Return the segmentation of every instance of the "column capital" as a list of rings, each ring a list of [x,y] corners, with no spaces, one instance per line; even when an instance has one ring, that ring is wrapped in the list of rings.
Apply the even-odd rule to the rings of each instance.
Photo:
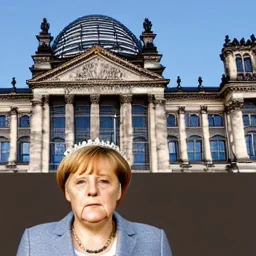
[[[185,106],[180,106],[178,109],[178,113],[181,114],[185,114]]]
[[[148,94],[148,103],[154,103],[155,99],[155,95],[153,94]]]
[[[228,107],[229,111],[236,110],[241,110],[243,107],[244,103],[244,99],[242,98],[236,98],[238,99],[234,99],[229,103]]]
[[[18,107],[14,106],[11,106],[10,113],[10,115],[16,115],[18,112]]]
[[[162,98],[158,98],[160,99],[155,99],[154,102],[156,105],[165,105],[166,99]]]
[[[132,94],[122,94],[124,95],[120,95],[120,100],[121,104],[125,104],[126,103],[130,104],[132,101]]]
[[[74,95],[72,94],[66,94],[65,97],[65,103],[68,104],[73,104],[74,100]]]
[[[30,102],[32,102],[32,107],[34,107],[38,105],[42,106],[42,101],[38,99],[34,99]]]
[[[200,112],[202,113],[200,114],[207,114],[208,112],[208,107],[206,106],[201,106]]]
[[[93,94],[91,95],[90,96],[90,100],[92,104],[99,104],[100,96],[99,94]]]
[[[49,104],[49,102],[50,96],[48,95],[44,95],[43,98],[44,104]]]

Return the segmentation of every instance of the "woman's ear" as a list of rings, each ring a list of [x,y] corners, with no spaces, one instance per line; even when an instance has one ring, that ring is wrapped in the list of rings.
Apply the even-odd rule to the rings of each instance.
[[[118,192],[117,201],[120,200],[120,199],[122,195],[122,190],[121,183],[119,183],[119,187]]]
[[[70,202],[71,201],[68,189],[67,190],[67,185],[65,185],[65,196],[66,200]]]

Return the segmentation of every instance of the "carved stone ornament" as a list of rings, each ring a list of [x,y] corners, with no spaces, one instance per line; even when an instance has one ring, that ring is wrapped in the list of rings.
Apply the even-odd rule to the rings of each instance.
[[[146,33],[152,33],[152,29],[151,31],[152,27],[152,22],[147,18],[145,18],[143,25],[145,31],[143,32]]]
[[[18,108],[14,106],[12,106],[10,110],[10,114],[13,115],[17,115],[18,111]]]
[[[133,74],[109,62],[98,56],[97,57],[85,63],[71,72],[69,72],[65,74],[59,75],[59,79],[62,81],[66,80],[67,81],[74,81],[93,80],[97,79],[104,80],[125,80],[127,76],[129,76]]]
[[[201,113],[203,114],[207,114],[208,108],[207,106],[201,106]]]
[[[65,103],[68,104],[73,104],[74,100],[74,95],[70,94],[72,95],[65,95]]]
[[[155,95],[151,94],[148,94],[148,103],[154,103],[155,99]]]
[[[98,94],[92,94],[94,95],[90,95],[90,100],[92,104],[99,104],[100,95]]]
[[[154,102],[157,106],[157,104],[160,105],[165,105],[166,99],[155,99]]]
[[[128,94],[124,95],[120,95],[120,100],[121,104],[126,104],[124,103],[130,104],[132,101],[132,95],[131,94],[127,95]]]
[[[232,100],[230,104],[229,105],[229,109],[232,110],[242,109],[243,107],[244,102],[243,98],[240,98]]]
[[[48,95],[44,95],[43,98],[44,104],[49,104],[50,96]]]
[[[32,107],[34,107],[38,105],[42,105],[42,101],[40,100],[34,100],[30,101],[32,102]]]
[[[180,106],[178,109],[178,113],[180,114],[184,114],[185,112],[185,106]]]
[[[44,34],[48,34],[49,29],[50,27],[49,23],[48,23],[46,18],[44,18],[42,23],[41,24],[41,33]]]

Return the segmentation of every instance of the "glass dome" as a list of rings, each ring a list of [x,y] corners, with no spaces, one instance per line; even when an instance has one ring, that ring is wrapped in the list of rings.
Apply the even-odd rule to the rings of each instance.
[[[121,23],[113,18],[102,15],[89,15],[77,19],[64,28],[56,38],[54,42],[52,47],[54,52],[54,55],[60,58],[71,57],[83,52],[89,48],[95,45],[99,45],[106,49],[119,54],[124,55],[136,55],[141,52],[142,48],[141,43],[131,31]]]

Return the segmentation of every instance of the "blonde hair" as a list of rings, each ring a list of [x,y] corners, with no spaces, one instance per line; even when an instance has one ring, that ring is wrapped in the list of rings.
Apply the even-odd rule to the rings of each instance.
[[[101,146],[95,145],[91,145],[93,146],[88,146],[80,149],[73,152],[62,160],[58,168],[57,173],[57,182],[61,190],[65,193],[65,185],[70,174],[78,172],[81,174],[87,171],[88,166],[92,164],[92,167],[100,159],[105,158],[113,163],[113,170],[117,177],[121,185],[122,189],[122,193],[121,197],[118,202],[122,200],[131,180],[131,169],[129,165],[125,159],[117,152],[113,149],[109,148],[105,148]],[[90,170],[91,173],[93,170]]]

